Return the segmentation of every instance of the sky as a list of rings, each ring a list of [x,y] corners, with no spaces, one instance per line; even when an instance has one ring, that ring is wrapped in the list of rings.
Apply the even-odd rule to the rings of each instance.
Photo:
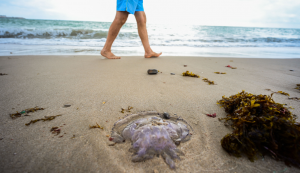
[[[144,7],[148,24],[182,24],[199,25],[222,26],[235,26],[258,27],[265,27],[300,28],[300,0],[144,0]],[[116,10],[116,0],[29,0],[0,0],[0,15],[19,17],[24,17],[28,19],[43,19],[66,20],[93,21],[112,22],[115,16]],[[134,15],[130,15],[127,22],[131,23],[135,22]]]

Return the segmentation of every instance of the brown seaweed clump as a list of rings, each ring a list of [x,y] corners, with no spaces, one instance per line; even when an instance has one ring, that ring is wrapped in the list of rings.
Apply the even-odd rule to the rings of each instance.
[[[44,108],[36,107],[32,108],[29,108],[24,110],[20,112],[16,112],[15,114],[10,114],[10,116],[13,120],[14,119],[18,118],[22,116],[22,114],[26,114],[23,116],[29,116],[28,113],[34,112],[40,110],[44,110]]]
[[[220,74],[226,74],[226,72],[215,72],[213,73]]]
[[[221,141],[222,147],[229,153],[239,158],[243,154],[247,155],[250,161],[254,161],[257,157],[257,155],[263,156],[269,153],[274,159],[284,161],[288,166],[292,165],[300,167],[300,124],[296,122],[296,116],[291,114],[291,112],[285,108],[283,104],[276,103],[272,98],[273,92],[271,96],[263,95],[255,95],[242,91],[243,92],[231,96],[228,98],[224,96],[218,102],[225,110],[227,114],[226,118],[222,118],[219,120],[225,120],[225,123],[230,122],[234,133],[225,135]]]
[[[206,82],[210,85],[215,85],[214,81],[211,81],[206,78],[203,78],[205,79],[201,79]]]
[[[193,77],[200,78],[200,76],[191,72],[187,71],[181,74],[184,76],[188,76]]]
[[[0,73],[0,76],[7,75],[9,74],[4,73]]]
[[[61,116],[61,113],[60,115],[50,116],[45,116],[45,118],[38,119],[32,120],[28,123],[24,124],[27,126],[29,126],[31,124],[35,123],[39,121],[50,121],[54,119],[59,116]]]

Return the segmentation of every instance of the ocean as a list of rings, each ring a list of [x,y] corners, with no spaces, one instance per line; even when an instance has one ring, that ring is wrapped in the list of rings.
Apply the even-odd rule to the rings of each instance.
[[[167,25],[152,24],[147,24],[150,45],[155,52],[163,52],[163,55],[178,56],[195,56],[218,57],[268,58],[300,58],[300,29],[277,28],[241,27],[184,25],[178,24]],[[100,51],[105,43],[108,31],[111,23],[107,22],[77,21],[53,20],[13,19],[6,19],[4,18],[0,20],[0,56],[3,55],[99,55]],[[137,31],[137,27],[136,23],[126,23],[122,28],[112,47],[112,52],[119,56],[130,55],[143,56],[144,50]]]

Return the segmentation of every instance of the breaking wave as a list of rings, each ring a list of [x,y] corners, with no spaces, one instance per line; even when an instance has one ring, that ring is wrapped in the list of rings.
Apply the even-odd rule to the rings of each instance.
[[[147,25],[150,44],[154,46],[170,46],[193,47],[300,47],[300,29],[268,28],[235,27],[213,26],[184,26],[178,25],[174,26],[164,25]],[[20,20],[14,19],[6,20],[0,19],[0,44],[38,45],[59,45],[82,46],[90,46],[92,47],[103,46],[107,37],[110,23],[103,22],[70,21],[48,20]],[[134,47],[142,45],[138,34],[136,24],[125,24],[122,28],[113,46],[122,47]]]

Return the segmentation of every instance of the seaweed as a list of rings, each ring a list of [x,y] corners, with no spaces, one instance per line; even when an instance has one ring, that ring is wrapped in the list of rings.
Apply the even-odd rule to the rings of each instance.
[[[290,97],[287,99],[291,100],[295,100],[300,101],[300,98],[296,97]]]
[[[46,121],[50,121],[54,119],[59,116],[61,116],[61,114],[53,116],[45,116],[45,118],[37,119],[29,121],[31,122],[25,124],[26,126],[30,126],[28,125],[33,124],[39,121],[44,121],[42,122]]]
[[[51,131],[53,135],[54,133],[56,136],[60,134],[61,131],[62,130],[57,127],[53,127],[50,129],[50,133]]]
[[[128,106],[127,110],[126,110],[122,108],[121,107],[121,111],[119,112],[124,113],[126,112],[124,111],[128,112],[131,112],[131,108],[132,109],[134,108],[130,106]]]
[[[44,108],[35,107],[33,108],[29,108],[24,110],[20,112],[17,111],[15,114],[10,114],[10,116],[13,120],[14,119],[21,117],[22,114],[26,114],[23,116],[29,116],[28,113],[33,112],[40,110],[44,110]]]
[[[294,89],[300,90],[300,84],[296,84],[297,87]]]
[[[7,75],[9,74],[4,73],[0,73],[0,76]]]
[[[200,78],[200,76],[191,72],[187,71],[181,74],[184,76],[188,76],[193,77]]]
[[[226,74],[226,72],[215,72],[213,73],[220,74]]]
[[[275,92],[270,89],[266,89],[267,91],[271,91],[273,95],[275,93],[276,93],[284,95],[291,96],[287,93],[282,91],[279,91]]]
[[[257,157],[257,155],[263,156],[268,154],[277,160],[284,161],[288,166],[293,165],[300,168],[300,123],[296,123],[296,115],[293,115],[283,104],[277,103],[272,99],[273,92],[271,96],[263,95],[255,95],[243,91],[240,93],[227,97],[223,96],[217,103],[224,107],[225,111],[227,114],[226,118],[222,118],[218,120],[225,120],[225,123],[230,123],[234,133],[228,134],[221,139],[221,144],[224,150],[225,150],[230,154],[240,158],[242,154],[247,155],[248,159],[253,162]]]
[[[216,113],[212,114],[205,114],[208,116],[214,118],[216,117]]]
[[[206,82],[210,85],[215,85],[214,81],[211,81],[206,78],[201,79]]]
[[[105,128],[101,127],[96,121],[96,125],[92,126],[88,126],[91,128],[89,129],[95,128],[99,128],[103,130]]]
[[[233,67],[229,65],[228,65],[224,67],[228,67],[232,69],[238,69],[235,67]]]

